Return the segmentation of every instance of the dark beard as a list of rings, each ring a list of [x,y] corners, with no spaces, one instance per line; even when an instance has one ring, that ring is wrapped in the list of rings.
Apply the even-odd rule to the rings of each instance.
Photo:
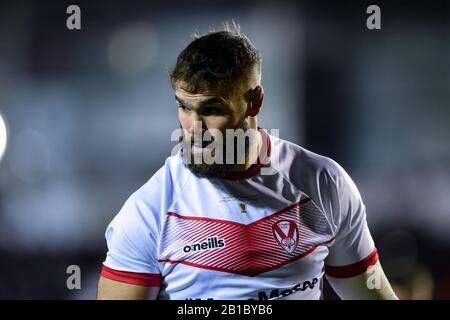
[[[185,154],[184,151],[184,144],[187,142],[184,142],[181,150],[181,154],[184,160],[184,164],[192,173],[198,177],[202,178],[206,177],[215,178],[221,177],[230,172],[235,166],[237,162],[238,158],[238,145],[235,140],[233,145],[234,151],[234,156],[233,163],[228,163],[224,159],[224,163],[216,163],[210,164],[204,163],[196,164],[194,161],[194,156],[191,152],[191,158],[189,162],[184,159]],[[246,138],[244,143],[245,149],[245,154],[244,159],[247,160],[249,152],[250,144],[249,139]],[[244,120],[239,127],[234,129],[241,129],[245,132],[248,128],[248,124],[246,120]],[[227,150],[226,143],[224,143],[222,151],[224,156],[227,155]],[[223,137],[225,137],[225,133],[222,131]],[[182,140],[183,136],[179,139]]]

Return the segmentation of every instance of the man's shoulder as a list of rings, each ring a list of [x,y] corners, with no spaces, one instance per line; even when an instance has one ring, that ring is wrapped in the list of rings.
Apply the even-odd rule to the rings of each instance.
[[[340,204],[342,200],[355,199],[359,197],[359,192],[353,181],[347,173],[336,161],[329,157],[318,154],[296,144],[288,141],[276,138],[275,141],[274,156],[278,157],[278,171],[283,177],[297,188],[303,192],[329,217],[335,217],[331,220],[339,221],[340,209]]]
[[[338,177],[345,173],[344,169],[334,160],[331,158],[314,152],[304,147],[292,142],[276,137],[271,136],[273,151],[271,154],[272,161],[276,165],[278,162],[278,169],[287,174],[293,176],[300,176],[304,177],[309,175],[314,176],[322,174],[328,175],[331,177]]]

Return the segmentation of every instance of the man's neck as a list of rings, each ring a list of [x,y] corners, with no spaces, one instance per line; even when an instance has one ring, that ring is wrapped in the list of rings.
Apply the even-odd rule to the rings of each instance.
[[[229,171],[232,172],[242,172],[248,170],[252,165],[257,163],[258,158],[261,151],[262,145],[262,137],[258,129],[250,128],[253,129],[256,133],[256,138],[254,139],[250,139],[249,150],[249,151],[245,159],[245,163],[243,164],[237,164]]]

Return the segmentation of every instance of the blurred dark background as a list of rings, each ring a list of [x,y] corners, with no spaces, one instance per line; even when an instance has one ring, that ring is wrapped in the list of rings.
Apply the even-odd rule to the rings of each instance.
[[[170,132],[178,127],[175,105],[167,74],[179,52],[190,40],[194,32],[204,33],[220,26],[223,21],[234,19],[263,55],[263,83],[266,95],[260,127],[280,129],[280,137],[337,160],[349,173],[359,188],[367,207],[369,224],[378,248],[385,271],[398,295],[405,299],[450,299],[450,59],[450,1],[213,1],[72,1],[57,1],[1,1],[0,6],[0,116],[8,129],[6,150],[1,158],[5,135],[0,121],[0,294],[2,299],[91,299],[95,297],[97,280],[106,251],[104,230],[130,194],[147,181],[163,163],[174,145],[170,140]],[[75,31],[66,29],[66,7],[76,3],[81,9],[81,30]],[[77,264],[82,270],[81,290],[67,290],[66,267]],[[372,3],[381,7],[381,30],[368,30],[366,9]],[[327,299],[337,298],[327,285],[325,293]]]

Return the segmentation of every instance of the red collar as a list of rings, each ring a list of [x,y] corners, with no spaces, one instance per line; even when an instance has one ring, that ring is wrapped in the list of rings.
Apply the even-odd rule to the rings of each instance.
[[[268,163],[268,159],[270,155],[271,144],[270,143],[270,137],[264,129],[258,127],[258,131],[260,132],[263,142],[260,153],[264,153],[263,159],[260,163],[260,157],[258,157],[257,162],[251,165],[247,170],[240,172],[230,172],[222,176],[221,179],[226,179],[233,180],[244,179],[253,176],[259,172],[260,168]]]

